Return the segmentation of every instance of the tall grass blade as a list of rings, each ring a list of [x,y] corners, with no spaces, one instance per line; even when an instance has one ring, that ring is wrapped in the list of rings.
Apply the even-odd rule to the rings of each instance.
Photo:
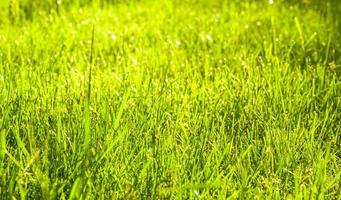
[[[92,76],[93,58],[94,45],[95,31],[95,25],[93,25],[92,31],[91,46],[90,51],[89,70],[88,85],[87,83],[88,88],[87,93],[87,97],[85,103],[85,121],[84,128],[85,126],[84,144],[84,148],[86,151],[89,147],[89,145],[91,138],[91,115],[90,111],[91,103],[91,84]]]

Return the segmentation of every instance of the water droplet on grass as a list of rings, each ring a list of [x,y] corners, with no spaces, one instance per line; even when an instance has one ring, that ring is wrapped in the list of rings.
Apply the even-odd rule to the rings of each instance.
[[[212,37],[208,34],[206,34],[206,40],[208,41],[212,41]]]
[[[181,42],[180,41],[176,41],[175,44],[176,46],[180,46],[181,44]]]
[[[111,37],[112,40],[115,41],[116,41],[117,38],[115,34],[112,34]]]

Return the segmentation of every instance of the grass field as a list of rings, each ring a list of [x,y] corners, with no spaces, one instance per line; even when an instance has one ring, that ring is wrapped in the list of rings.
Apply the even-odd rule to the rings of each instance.
[[[235,199],[341,199],[341,1],[335,0],[266,1],[208,0],[121,0],[0,0],[0,199]]]

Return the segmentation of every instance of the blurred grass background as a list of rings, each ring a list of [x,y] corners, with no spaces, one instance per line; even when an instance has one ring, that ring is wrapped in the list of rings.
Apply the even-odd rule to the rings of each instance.
[[[341,133],[340,80],[340,2],[336,0],[320,1],[267,1],[180,0],[166,1],[149,0],[131,1],[38,1],[0,0],[0,131],[1,135],[0,174],[0,197],[6,199],[102,199],[115,198],[135,199],[186,198],[248,199],[259,198],[284,199],[317,198],[336,199],[340,196],[341,164],[340,138]],[[89,80],[89,67],[92,66],[92,76]],[[91,38],[94,26],[94,44]]]

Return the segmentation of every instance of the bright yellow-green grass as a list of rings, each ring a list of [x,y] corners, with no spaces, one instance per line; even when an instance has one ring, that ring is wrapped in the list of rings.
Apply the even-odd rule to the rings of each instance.
[[[265,199],[341,199],[341,0],[272,0],[246,1],[230,0],[0,0],[0,199]]]

